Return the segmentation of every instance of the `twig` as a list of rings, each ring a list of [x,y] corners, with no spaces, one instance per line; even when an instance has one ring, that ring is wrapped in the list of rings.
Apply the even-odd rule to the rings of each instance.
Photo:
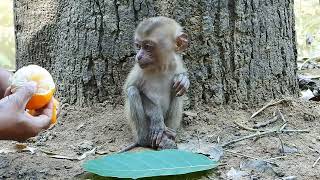
[[[288,156],[279,156],[277,157],[265,159],[268,160],[272,160],[283,159],[287,157]]]
[[[283,133],[290,133],[292,132],[307,133],[311,131],[307,130],[283,130],[285,129],[279,130],[284,127],[285,127],[286,124],[283,125],[279,128],[271,130],[270,130],[263,132],[257,132],[254,134],[249,135],[242,137],[241,138],[229,141],[221,145],[223,147],[225,147],[238,142],[241,141],[248,139],[250,139],[256,137],[260,137],[268,135],[274,133],[278,133],[276,134]]]
[[[220,136],[218,136],[217,138],[217,142],[219,145],[220,141]]]
[[[279,130],[280,132],[284,130],[284,129],[287,125],[287,123],[285,121],[284,123],[280,128]]]
[[[238,139],[232,140],[221,145],[223,147],[225,147],[231,144],[235,144],[234,143],[248,139],[250,139],[254,137],[268,135],[266,134],[276,133],[276,130],[269,130],[271,131],[259,132],[258,132],[254,134],[248,135]]]
[[[238,122],[234,121],[234,125],[235,124],[241,128],[245,130],[256,132],[258,131],[258,130],[251,128],[247,127],[244,125]]]
[[[284,151],[284,147],[283,142],[279,134],[278,133],[278,137],[280,141],[281,148],[281,152],[280,152],[283,156],[285,152]]]
[[[290,133],[294,132],[303,133],[308,133],[311,131],[307,129],[301,130],[298,129],[296,130],[291,129],[293,130],[282,130],[283,133]]]
[[[250,117],[250,119],[254,118],[256,116],[264,110],[269,107],[272,106],[282,103],[284,100],[285,102],[285,99],[281,99],[281,100],[274,102],[275,101],[271,101],[256,112]]]
[[[320,159],[320,155],[318,158],[312,166],[313,169],[319,161]]]
[[[229,164],[226,163],[222,163],[218,164],[218,166],[225,166]]]
[[[197,134],[197,138],[198,146],[199,150],[201,148],[200,145],[200,134],[198,129],[196,132]]]
[[[264,127],[277,121],[278,120],[278,116],[274,116],[273,118],[265,122],[259,123],[253,126],[254,129],[258,129],[259,128]]]
[[[308,62],[311,61],[315,61],[313,60],[317,61],[318,57],[314,57],[316,58],[309,58],[303,62],[299,68],[299,70],[302,70],[303,66]]]
[[[280,117],[285,124],[287,122],[284,117],[284,116],[279,109],[277,110]]]
[[[274,165],[278,165],[277,164],[268,160],[261,159],[251,156],[243,154],[236,152],[235,152],[228,150],[224,150],[225,152],[229,152],[229,153],[244,157],[256,160],[260,160]]]

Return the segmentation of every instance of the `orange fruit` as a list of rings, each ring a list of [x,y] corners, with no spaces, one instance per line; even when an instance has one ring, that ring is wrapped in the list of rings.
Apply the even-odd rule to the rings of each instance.
[[[59,106],[59,102],[54,98],[53,99],[53,112],[51,120],[51,124],[56,124],[57,120],[57,114],[58,112],[57,111]]]
[[[20,87],[24,84],[28,82],[35,82],[37,85],[37,89],[35,93],[32,97],[28,102],[26,106],[26,108],[31,115],[35,115],[33,114],[37,111],[34,111],[40,109],[46,106],[50,101],[52,99],[55,92],[55,84],[51,75],[47,70],[37,65],[29,65],[23,67],[14,73],[14,74],[10,79],[12,89],[16,89]],[[58,105],[58,101],[54,99],[54,106],[52,118],[52,122],[56,122],[57,109]]]
[[[57,122],[57,113],[58,113],[57,111],[59,106],[59,102],[54,98],[53,99],[53,109],[51,121],[50,123],[52,124],[56,124]],[[35,110],[28,110],[28,113],[31,115],[35,116],[37,115],[37,111]]]

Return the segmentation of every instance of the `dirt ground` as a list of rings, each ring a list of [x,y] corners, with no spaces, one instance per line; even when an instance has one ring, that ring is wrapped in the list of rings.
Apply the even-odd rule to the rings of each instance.
[[[178,143],[198,142],[213,143],[222,143],[255,133],[249,130],[245,130],[233,122],[238,122],[247,127],[252,127],[271,118],[278,108],[287,122],[286,129],[309,129],[311,133],[289,133],[273,134],[259,138],[250,139],[238,142],[224,148],[224,155],[220,161],[221,165],[217,168],[203,174],[180,176],[176,179],[227,179],[236,178],[231,172],[245,173],[239,179],[280,179],[285,177],[301,179],[320,179],[320,162],[313,167],[314,163],[320,155],[320,107],[318,102],[310,102],[288,99],[285,102],[268,108],[256,117],[250,120],[250,116],[258,109],[240,109],[234,110],[228,107],[208,108],[203,108],[186,113],[184,117],[178,139]],[[84,172],[81,165],[85,160],[96,158],[103,154],[114,153],[133,141],[130,129],[124,116],[122,106],[114,107],[107,105],[100,104],[91,108],[64,107],[58,120],[58,124],[53,128],[42,133],[37,137],[27,141],[27,145],[35,149],[34,154],[28,151],[18,152],[4,152],[15,147],[15,142],[5,141],[0,142],[0,164],[0,179],[98,179],[100,178]],[[73,160],[52,158],[48,154],[48,151],[61,156],[78,157],[96,147],[96,154],[89,154],[84,160]],[[243,165],[254,158],[269,159],[265,166],[261,168],[249,168]],[[280,119],[266,127],[258,129],[269,129],[280,126],[284,123]],[[161,179],[169,179],[167,176]]]

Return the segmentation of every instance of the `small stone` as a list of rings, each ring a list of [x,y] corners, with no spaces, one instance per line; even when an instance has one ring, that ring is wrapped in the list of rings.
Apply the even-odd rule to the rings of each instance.
[[[71,166],[65,165],[64,168],[67,169],[71,169],[73,167]]]
[[[283,177],[282,180],[296,180],[298,178],[295,176],[290,176],[286,177]]]
[[[94,145],[93,142],[89,141],[85,141],[87,140],[83,141],[79,146],[78,144],[78,149],[83,152],[88,151],[92,149],[93,149]]]
[[[197,113],[194,113],[190,111],[184,111],[184,115],[190,117],[197,117],[198,116]]]
[[[192,121],[190,118],[191,117],[184,117],[182,123],[183,123],[183,127],[184,125],[185,127],[190,125]]]
[[[237,132],[233,135],[236,136],[240,136],[242,134],[239,132]]]
[[[283,149],[281,145],[279,148],[279,152],[285,154],[290,154],[299,152],[299,151],[296,147],[292,147],[285,145],[283,145]]]

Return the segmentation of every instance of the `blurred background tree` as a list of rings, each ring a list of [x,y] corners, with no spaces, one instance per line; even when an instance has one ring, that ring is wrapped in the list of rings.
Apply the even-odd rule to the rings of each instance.
[[[173,18],[183,26],[190,39],[190,45],[188,49],[183,55],[192,84],[186,98],[186,108],[200,107],[199,105],[206,104],[211,106],[230,105],[235,107],[246,108],[255,106],[271,99],[280,98],[284,96],[298,96],[298,85],[296,73],[296,66],[297,52],[294,7],[294,0],[287,1],[243,0],[202,0],[198,1],[190,0],[184,1],[174,0],[62,0],[16,0],[14,5],[17,49],[17,68],[30,64],[37,64],[47,68],[54,78],[57,85],[57,97],[64,103],[87,106],[88,104],[103,103],[121,104],[123,99],[122,94],[122,88],[124,80],[134,61],[133,34],[136,24],[147,17],[163,15]]]
[[[295,0],[296,31],[297,35],[298,51],[298,61],[302,62],[310,58],[320,58],[320,4],[319,0]],[[1,0],[0,3],[0,61],[0,67],[3,67],[7,69],[15,69],[15,47],[13,19],[13,0]]]
[[[295,0],[295,8],[296,24],[296,28],[298,48],[298,61],[299,61],[311,58],[320,58],[320,4],[319,0]]]
[[[320,61],[320,4],[319,0],[294,0],[295,18],[295,23],[298,51],[298,67],[306,62],[315,60]],[[38,35],[34,36],[36,38],[40,38],[38,43],[33,45],[38,48],[31,50],[25,46],[25,50],[30,50],[31,55],[33,56],[27,57],[22,53],[22,57],[27,58],[26,62],[31,63],[36,61],[36,59],[40,60],[42,65],[50,67],[51,61],[57,59],[55,58],[49,58],[49,61],[43,61],[44,57],[51,57],[50,51],[51,45],[46,44],[56,39],[55,36],[60,34],[61,37],[65,33],[52,33],[52,38],[47,31],[54,31],[55,24],[49,19],[54,19],[56,11],[49,8],[52,6],[47,6],[48,3],[43,3],[41,7],[36,7],[32,10],[26,11],[25,17],[33,24],[37,24],[38,25],[31,28],[36,28],[45,27]],[[15,69],[15,47],[13,21],[13,0],[0,0],[0,67],[4,67],[8,69]],[[38,18],[40,14],[46,17],[45,18],[50,20],[50,24],[44,24],[44,22],[35,23],[40,20],[29,15],[36,15]],[[121,4],[120,2],[115,4],[118,10],[122,10],[116,14],[123,13],[128,13]],[[15,2],[21,7],[26,7],[28,1]],[[72,24],[79,24],[81,17],[76,17],[75,22],[67,22]],[[111,57],[122,60],[116,56],[118,52],[116,50]],[[124,58],[126,59],[132,57],[131,50]],[[95,27],[99,25],[97,19],[90,21],[94,23]],[[94,71],[88,76],[94,77],[99,74]],[[98,2],[98,12],[95,11],[93,15],[99,14],[101,10]],[[86,27],[88,32],[92,31],[90,23]],[[111,21],[107,23],[113,28],[115,22]],[[99,61],[100,56],[97,61],[93,60],[96,63],[106,63],[102,61]],[[119,47],[118,49],[130,49],[130,47]],[[103,38],[97,35],[99,41],[103,41]],[[168,13],[165,9],[164,13],[173,14],[168,9]],[[112,74],[115,74],[113,70],[106,70]],[[116,23],[116,28],[123,24]],[[114,81],[113,76],[108,82]],[[121,35],[117,30],[115,35]],[[91,6],[95,9],[95,3]],[[106,29],[101,29],[96,32],[102,31]],[[113,91],[108,94],[115,94]],[[23,31],[18,29],[18,33]],[[95,49],[100,49],[103,47],[98,47]],[[62,58],[57,58],[60,62]],[[108,66],[112,69],[113,65]],[[81,40],[82,36],[77,38]],[[77,90],[82,89],[80,86]],[[159,14],[164,12],[156,12]],[[121,63],[119,67],[123,67]],[[115,87],[111,85],[107,87]],[[87,90],[84,92],[92,92]],[[160,8],[155,8],[156,11]],[[288,16],[288,13],[283,15]],[[96,91],[91,93],[96,94]],[[110,7],[114,5],[109,4]],[[281,14],[284,12],[277,12]],[[115,34],[108,34],[112,36]],[[63,42],[67,42],[64,39]],[[39,55],[41,53],[43,57]],[[84,62],[86,59],[82,59]],[[60,18],[61,13],[58,18]]]
[[[1,0],[0,3],[0,67],[2,67],[11,70],[15,69],[15,44],[14,31],[13,10],[13,0]]]

